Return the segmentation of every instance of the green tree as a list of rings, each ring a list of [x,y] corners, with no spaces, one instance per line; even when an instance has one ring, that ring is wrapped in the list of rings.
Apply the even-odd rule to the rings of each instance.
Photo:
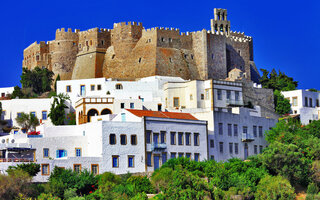
[[[294,192],[294,188],[291,185],[289,181],[284,178],[280,176],[273,177],[271,176],[267,176],[261,180],[257,187],[257,190],[255,194],[255,198],[258,200],[294,200],[296,196]]]
[[[293,80],[293,78],[291,77],[289,77],[284,73],[279,70],[278,74],[274,68],[271,72],[271,73],[265,69],[260,69],[263,73],[262,78],[261,76],[260,83],[262,84],[263,88],[268,88],[270,89],[282,91],[286,91],[295,90],[298,85],[298,82]]]
[[[15,119],[18,124],[27,131],[30,129],[35,129],[35,127],[39,125],[39,121],[37,117],[34,115],[30,113],[30,114],[25,113],[23,112],[22,114]]]
[[[23,98],[24,96],[24,94],[22,92],[20,87],[19,86],[15,86],[14,89],[13,93],[11,95],[11,99],[14,99],[18,97],[19,98]]]
[[[32,163],[22,163],[24,164],[19,164],[15,166],[9,166],[7,170],[8,175],[13,174],[17,171],[15,170],[21,170],[27,173],[31,176],[36,176],[39,171],[40,173],[40,164]]]
[[[50,112],[48,116],[49,116],[51,120],[54,125],[64,125],[65,123],[65,109],[68,108],[65,104],[65,101],[70,99],[69,96],[63,94],[59,94],[53,97],[54,99],[52,105],[51,103],[51,107]]]
[[[45,92],[51,91],[51,86],[53,81],[53,77],[54,73],[46,68],[40,69],[42,68],[36,67],[32,70],[30,70],[26,68],[23,68],[23,72],[21,76],[21,80],[22,88],[32,88],[33,92],[39,95]]]
[[[274,102],[276,106],[275,111],[276,109],[276,113],[278,113],[280,115],[289,114],[291,111],[291,107],[290,102],[289,100],[284,98],[284,97],[281,93],[281,92],[277,90],[275,91],[274,92]]]

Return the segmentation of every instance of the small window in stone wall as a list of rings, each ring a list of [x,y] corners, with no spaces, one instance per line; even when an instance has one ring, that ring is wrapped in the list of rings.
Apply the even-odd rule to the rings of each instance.
[[[162,37],[161,40],[163,42],[166,40]]]
[[[172,38],[169,38],[169,42],[172,42]]]
[[[194,57],[191,53],[191,59],[195,58]]]
[[[104,43],[104,40],[101,40],[101,45],[104,45],[105,41]]]
[[[138,61],[140,64],[142,59],[142,58],[140,57]]]
[[[171,64],[172,62],[172,58],[170,56],[169,60]]]
[[[113,60],[115,58],[115,54],[113,54],[112,57]]]

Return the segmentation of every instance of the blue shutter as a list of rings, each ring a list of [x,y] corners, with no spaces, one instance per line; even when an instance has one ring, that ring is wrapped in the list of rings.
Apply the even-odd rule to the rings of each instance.
[[[64,150],[64,157],[67,157],[67,152],[68,151]]]
[[[59,150],[56,150],[56,158],[59,158]]]

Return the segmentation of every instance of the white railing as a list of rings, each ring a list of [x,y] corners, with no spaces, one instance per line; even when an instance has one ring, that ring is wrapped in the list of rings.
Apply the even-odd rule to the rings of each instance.
[[[254,141],[254,136],[252,134],[246,133],[242,133],[242,140],[243,142],[250,141]]]
[[[166,143],[152,143],[151,145],[151,149],[152,151],[156,149],[166,149],[167,147]]]

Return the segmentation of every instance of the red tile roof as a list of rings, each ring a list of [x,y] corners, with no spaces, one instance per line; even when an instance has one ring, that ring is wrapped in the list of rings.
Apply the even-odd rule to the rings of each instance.
[[[126,110],[139,117],[144,117],[142,116],[149,117],[167,118],[176,119],[180,119],[195,120],[199,120],[193,116],[192,115],[188,113],[176,112],[164,112],[158,111],[140,110],[130,109],[126,109]]]

